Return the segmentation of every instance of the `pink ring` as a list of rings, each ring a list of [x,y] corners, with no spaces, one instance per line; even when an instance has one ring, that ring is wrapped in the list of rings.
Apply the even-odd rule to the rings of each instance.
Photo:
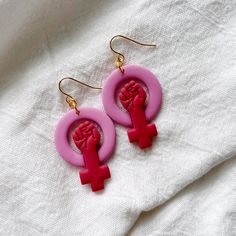
[[[116,122],[120,124],[125,126],[132,127],[132,122],[130,117],[128,113],[122,110],[117,106],[116,97],[116,90],[121,82],[126,80],[128,81],[132,79],[136,79],[142,81],[146,86],[148,90],[149,94],[149,101],[145,109],[145,113],[146,115],[147,121],[151,121],[155,117],[159,110],[161,104],[162,98],[162,94],[161,87],[155,75],[151,72],[145,68],[140,66],[134,65],[128,65],[123,67],[125,71],[123,75],[119,69],[114,70],[106,80],[103,90],[102,96],[104,108],[107,114]]]
[[[97,109],[93,108],[80,108],[80,115],[76,114],[74,110],[72,110],[67,113],[60,119],[55,131],[55,136],[54,136],[56,148],[63,159],[73,165],[83,167],[85,166],[83,156],[72,149],[68,140],[68,133],[71,126],[74,122],[83,119],[88,119],[93,121],[98,124],[101,128],[103,133],[103,142],[101,147],[98,152],[101,163],[105,162],[109,158],[113,152],[115,146],[116,140],[116,134],[113,122],[111,120],[105,113]]]

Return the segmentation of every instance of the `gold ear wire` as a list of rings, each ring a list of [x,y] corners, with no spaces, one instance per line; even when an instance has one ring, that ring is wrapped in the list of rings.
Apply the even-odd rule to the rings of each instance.
[[[58,84],[58,89],[59,87],[60,92],[66,96],[66,101],[71,109],[75,109],[77,114],[79,114],[79,111],[77,107],[77,103],[75,99],[70,95],[62,90],[61,85],[61,83],[65,80],[71,80],[80,84],[87,87],[94,89],[101,89],[103,88],[99,87],[92,86],[88,84],[75,79],[70,77],[66,77],[66,78],[61,79]]]
[[[119,68],[122,73],[124,73],[124,69],[122,67],[124,63],[125,58],[124,55],[113,48],[112,43],[114,39],[119,38],[126,39],[124,40],[130,41],[134,43],[138,44],[142,46],[154,47],[157,45],[155,44],[148,44],[139,42],[126,36],[120,35],[116,35],[112,37],[110,41],[110,48],[117,56],[115,62],[116,67]]]

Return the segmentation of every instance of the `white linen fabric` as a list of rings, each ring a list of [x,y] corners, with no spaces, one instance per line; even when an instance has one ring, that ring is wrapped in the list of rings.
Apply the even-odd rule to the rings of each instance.
[[[196,236],[207,235],[215,235],[234,236],[236,232],[236,214],[235,210],[236,200],[236,196],[235,192],[236,186],[235,182],[236,168],[236,159],[234,158],[216,167],[199,180],[184,189],[169,201],[151,211],[142,214],[133,227],[128,235],[130,236],[137,235],[156,235],[160,236],[181,235],[192,235]],[[231,194],[233,190],[235,194]]]
[[[235,235],[236,211],[235,197],[236,185],[235,159],[236,151],[236,1],[222,0],[189,1],[185,0],[146,1],[142,0],[131,1],[79,0],[62,1],[2,0],[0,4],[0,74],[0,159],[0,235],[90,235],[174,235]],[[144,42],[157,42],[157,49],[143,47],[117,40],[114,46],[126,54],[126,64],[138,64],[146,67],[157,75],[162,86],[164,97],[161,111],[154,121],[158,126],[159,135],[150,149],[144,151],[127,142],[126,129],[117,125],[117,144],[115,153],[108,163],[113,177],[105,183],[105,190],[98,193],[91,192],[90,187],[81,185],[78,175],[78,168],[71,166],[61,159],[55,148],[53,137],[56,123],[68,109],[65,99],[57,89],[58,80],[65,76],[70,76],[96,86],[102,85],[106,78],[114,68],[114,58],[108,46],[109,39],[116,34],[123,34]],[[93,107],[103,109],[100,92],[81,87],[69,82],[66,87],[76,98],[80,106]]]

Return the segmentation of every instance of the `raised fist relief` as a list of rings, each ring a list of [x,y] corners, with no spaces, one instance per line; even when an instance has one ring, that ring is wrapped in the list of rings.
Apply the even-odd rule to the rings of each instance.
[[[138,142],[139,147],[143,149],[144,148],[150,147],[152,143],[152,137],[157,136],[157,130],[155,125],[153,124],[149,124],[146,119],[146,115],[144,109],[145,109],[144,105],[147,97],[146,93],[142,86],[138,83],[132,80],[124,85],[119,94],[119,98],[122,105],[128,112],[130,116],[132,122],[133,128],[127,131],[130,143],[137,142]]]
[[[96,149],[97,145],[99,144],[100,138],[100,134],[97,128],[93,123],[89,121],[84,121],[86,122],[81,123],[74,131],[72,135],[74,141],[77,147],[82,153],[89,149],[90,148]]]
[[[142,86],[138,83],[132,80],[133,81],[128,82],[121,90],[119,94],[119,98],[122,105],[128,112],[129,110],[129,112],[138,108],[142,108],[144,106],[146,99],[147,96],[145,91]]]
[[[73,139],[76,145],[83,155],[86,170],[80,171],[80,178],[82,184],[86,184],[90,183],[91,185],[92,191],[96,191],[100,190],[104,188],[104,180],[110,177],[110,173],[109,169],[107,165],[100,165],[100,162],[97,148],[100,140],[100,134],[97,128],[93,123],[89,121],[85,121],[76,128],[72,134]]]

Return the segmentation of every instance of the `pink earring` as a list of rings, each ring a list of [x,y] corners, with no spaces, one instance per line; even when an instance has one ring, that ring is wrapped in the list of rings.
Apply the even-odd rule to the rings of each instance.
[[[93,192],[104,188],[104,180],[110,178],[110,172],[108,166],[104,162],[110,158],[114,150],[116,141],[116,133],[112,120],[103,112],[94,108],[77,108],[77,102],[72,96],[64,92],[61,88],[61,84],[63,80],[71,80],[94,89],[102,89],[100,88],[91,86],[81,82],[72,78],[64,78],[59,83],[59,89],[66,97],[66,101],[72,110],[66,113],[58,122],[55,132],[55,144],[57,150],[63,159],[74,166],[87,168],[84,170],[79,172],[81,183],[86,184],[90,183]],[[69,137],[71,134],[71,129],[75,127],[72,132],[72,138],[76,146],[80,151],[80,153],[74,150],[70,144]],[[103,142],[99,148],[101,135],[99,130],[101,130],[103,135]]]
[[[157,115],[160,108],[162,100],[162,92],[160,84],[155,75],[145,68],[137,65],[131,65],[123,66],[125,56],[112,48],[112,43],[115,38],[122,38],[143,46],[156,46],[152,44],[144,44],[129,38],[122,35],[115,35],[110,41],[110,47],[113,52],[118,55],[115,63],[118,68],[111,73],[106,80],[105,83],[102,95],[104,108],[107,114],[117,123],[130,128],[127,132],[130,143],[137,142],[140,148],[143,149],[151,146],[153,137],[157,136],[158,133],[155,124],[148,123]],[[120,102],[125,111],[121,110],[117,103],[117,93]],[[145,89],[145,87],[148,93],[148,97]]]

